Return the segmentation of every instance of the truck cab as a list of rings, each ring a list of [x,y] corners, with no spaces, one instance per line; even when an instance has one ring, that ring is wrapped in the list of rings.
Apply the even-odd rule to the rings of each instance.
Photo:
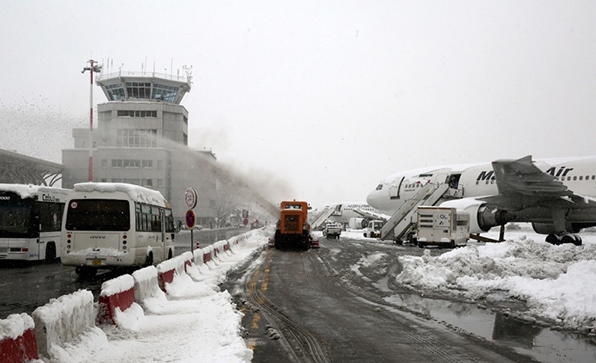
[[[364,229],[364,234],[363,232],[364,237],[371,238],[376,238],[380,237],[381,230],[384,224],[384,221],[380,220],[372,220],[368,222],[368,226]]]

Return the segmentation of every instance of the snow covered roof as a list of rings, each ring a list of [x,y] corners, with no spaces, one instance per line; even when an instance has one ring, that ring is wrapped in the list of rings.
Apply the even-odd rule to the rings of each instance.
[[[126,193],[133,201],[137,202],[146,203],[154,205],[165,206],[169,207],[169,203],[165,199],[160,192],[154,190],[131,184],[121,183],[106,183],[87,182],[83,183],[78,183],[74,185],[74,191],[77,192],[90,193],[94,192],[105,193],[114,193],[119,192]]]
[[[0,184],[0,191],[5,191],[12,192],[18,194],[22,198],[33,198],[37,196],[40,190],[45,191],[50,191],[67,192],[67,189],[51,187],[34,185],[28,184]]]

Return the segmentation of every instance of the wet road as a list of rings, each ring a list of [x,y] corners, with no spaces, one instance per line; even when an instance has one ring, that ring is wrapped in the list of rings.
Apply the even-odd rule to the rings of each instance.
[[[80,289],[89,289],[97,296],[104,281],[117,276],[114,272],[104,272],[89,280],[80,280],[74,271],[74,267],[65,267],[57,260],[52,263],[14,263],[0,260],[0,318],[4,320],[9,314],[24,313],[30,314],[38,307],[44,305],[54,298],[74,292]]]
[[[241,286],[225,286],[232,291],[245,291],[237,294],[240,307],[246,314],[244,321],[247,344],[254,349],[254,362],[275,362],[283,360],[322,362],[398,361],[409,362],[556,362],[596,362],[596,346],[593,339],[526,323],[509,317],[507,311],[525,309],[522,302],[508,300],[496,294],[482,303],[459,301],[440,296],[421,295],[395,283],[388,275],[395,276],[401,268],[396,258],[403,254],[422,255],[422,249],[344,239],[339,241],[321,239],[321,249],[302,252],[267,250],[260,258],[258,266],[238,273],[245,273]],[[364,258],[380,251],[385,255],[371,267],[358,262]],[[436,249],[432,255],[444,252]]]

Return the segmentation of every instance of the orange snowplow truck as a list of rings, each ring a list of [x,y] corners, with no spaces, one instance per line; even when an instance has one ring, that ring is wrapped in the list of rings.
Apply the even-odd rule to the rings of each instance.
[[[280,205],[281,209],[280,218],[277,223],[274,238],[274,247],[281,250],[288,249],[298,249],[307,250],[311,248],[310,225],[307,220],[308,216],[308,205],[306,201],[282,201]]]

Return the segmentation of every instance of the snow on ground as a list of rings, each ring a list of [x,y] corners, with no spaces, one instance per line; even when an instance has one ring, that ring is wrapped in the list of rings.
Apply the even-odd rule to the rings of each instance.
[[[218,262],[216,267],[207,271],[201,269],[203,279],[199,282],[194,281],[188,275],[183,275],[168,286],[171,296],[159,295],[145,301],[146,312],[136,303],[124,312],[117,311],[116,317],[119,327],[111,326],[104,326],[80,337],[75,344],[69,344],[53,352],[60,363],[83,362],[239,362],[251,362],[253,353],[247,347],[241,335],[241,322],[242,314],[233,305],[231,295],[226,291],[220,291],[217,283],[223,281],[227,272],[245,261],[266,244],[272,232],[267,230],[254,230],[250,234],[243,247],[236,247],[232,256],[226,257],[223,263]]]
[[[582,233],[583,245],[577,246],[570,244],[554,245],[544,242],[545,236],[534,233],[529,225],[521,224],[519,229],[507,230],[505,234],[506,241],[499,243],[479,243],[471,240],[466,247],[458,248],[442,254],[433,253],[432,249],[425,249],[422,256],[399,256],[403,271],[389,278],[395,278],[398,283],[404,284],[418,290],[432,290],[474,300],[485,298],[493,292],[503,292],[510,298],[525,301],[528,309],[521,318],[546,321],[567,329],[596,333],[596,290],[594,283],[596,279],[596,234],[592,232]],[[370,267],[379,256],[372,255],[361,260],[353,269],[366,265]],[[359,231],[347,231],[341,236],[366,240]],[[498,230],[495,229],[484,235],[491,238],[498,238]]]

